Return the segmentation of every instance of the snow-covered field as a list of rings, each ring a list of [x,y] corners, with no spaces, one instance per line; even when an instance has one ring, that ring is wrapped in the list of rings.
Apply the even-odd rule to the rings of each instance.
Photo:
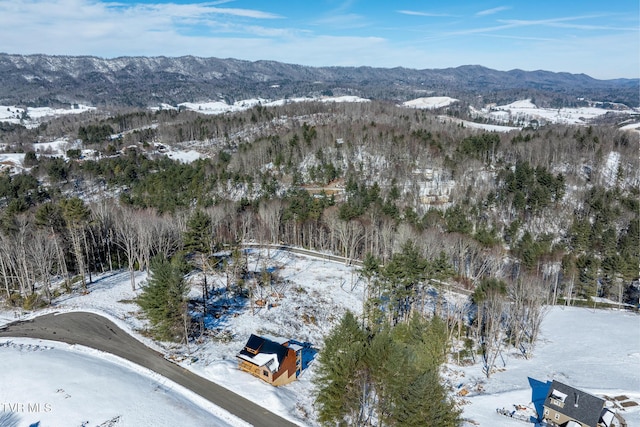
[[[441,115],[437,117],[441,122],[446,123],[453,123],[469,128],[474,129],[478,129],[487,131],[492,132],[505,132],[518,131],[522,128],[518,127],[481,123],[472,122],[470,121],[448,116]]]
[[[247,110],[259,105],[266,107],[274,107],[291,103],[316,101],[323,102],[369,102],[369,100],[355,96],[324,96],[319,98],[289,98],[272,101],[272,100],[258,98],[252,99],[245,99],[237,101],[232,104],[228,104],[224,101],[199,102],[184,102],[177,106],[204,114],[220,114]],[[167,109],[166,105],[161,108]]]
[[[338,103],[345,102],[368,102],[371,100],[355,96],[325,96],[317,98],[307,97],[288,98],[283,100],[270,100],[257,98],[237,101],[230,105],[224,101],[214,101],[197,103],[189,102],[182,103],[177,106],[194,111],[204,114],[209,114],[213,115],[231,112],[244,111],[252,108],[258,105],[265,107],[279,106],[291,103],[310,102],[326,102],[324,103],[334,102]],[[155,110],[160,109],[175,108],[164,105],[153,109]]]
[[[471,108],[471,112],[474,116],[487,118],[499,123],[520,123],[525,126],[536,120],[540,126],[549,123],[575,125],[582,125],[587,124],[591,120],[608,113],[621,114],[637,114],[638,111],[625,106],[617,105],[618,109],[614,110],[604,108],[596,106],[573,108],[544,108],[536,106],[529,98],[525,100],[519,100],[509,104],[503,105],[491,105],[479,110]]]
[[[113,356],[86,348],[48,341],[21,338],[0,340],[0,426],[6,427],[15,426],[123,426],[151,425],[156,426],[245,426],[245,423],[194,394],[151,372]]]
[[[640,133],[640,123],[636,122],[634,123],[632,123],[626,124],[620,127],[621,130],[632,131],[636,133]]]
[[[404,102],[402,104],[403,106],[408,107],[422,109],[435,109],[445,107],[459,101],[458,100],[450,97],[444,97],[423,97]]]
[[[223,274],[209,276],[209,284],[214,283],[219,304],[215,309],[216,315],[203,319],[211,332],[198,343],[186,347],[151,342],[138,332],[146,326],[135,304],[130,302],[139,291],[131,291],[127,272],[112,273],[97,278],[87,295],[63,295],[49,311],[82,310],[103,313],[141,341],[182,361],[181,365],[243,396],[300,425],[315,425],[312,402],[312,380],[316,370],[313,362],[296,383],[276,388],[238,370],[235,355],[243,346],[251,333],[282,336],[321,347],[324,336],[347,309],[361,314],[363,287],[354,268],[317,257],[302,256],[279,250],[250,250],[247,258],[249,271],[273,270],[282,279],[279,285],[262,289],[262,297],[269,303],[264,307],[250,307],[244,300],[230,298],[223,300],[226,283]],[[448,365],[445,376],[456,392],[464,388],[471,393],[460,399],[466,426],[506,426],[524,424],[496,414],[495,408],[509,408],[514,404],[529,405],[532,399],[529,378],[542,382],[556,379],[597,395],[623,395],[640,403],[640,316],[626,312],[552,307],[543,322],[540,340],[531,359],[525,360],[513,353],[505,354],[506,366],[486,381],[479,365],[461,367],[454,364]],[[22,365],[17,363],[12,368],[30,380],[28,386],[10,387],[10,397],[0,396],[0,400],[31,402],[34,389],[43,390],[37,401],[59,403],[57,389],[63,389],[73,398],[82,394],[79,382],[75,383],[69,378],[82,378],[82,384],[101,383],[100,374],[102,368],[48,380],[39,375],[28,375],[30,363]],[[112,366],[113,358],[98,352],[86,352],[76,355],[73,348],[47,342],[34,342],[41,347],[56,347],[52,350],[26,351],[17,349],[14,345],[0,347],[0,366],[5,366],[2,357],[26,359],[35,353],[33,364],[45,371],[62,369],[67,364],[77,364],[72,357],[87,358],[105,369],[126,369]],[[152,399],[161,394],[149,407],[161,406],[186,408],[180,425],[188,425],[185,420],[193,420],[192,425],[198,425],[204,411],[218,413],[210,407],[198,408],[201,402],[197,399],[190,405],[181,391],[156,377],[145,380],[153,385],[151,391],[135,393],[137,399]],[[99,396],[92,406],[74,406],[78,419],[101,423],[120,415],[124,426],[131,417],[124,402],[114,400],[113,406]],[[633,407],[621,412],[631,426],[640,426],[640,407]],[[12,321],[19,314],[22,318],[35,315],[0,310],[0,324]],[[199,275],[190,278],[194,297],[201,292]],[[38,419],[17,414],[25,426]],[[139,287],[146,279],[145,273],[138,273],[135,280]],[[0,384],[5,384],[6,369],[0,371]],[[141,374],[137,372],[130,375],[110,375],[122,379]],[[19,347],[23,341],[4,340],[13,342]],[[160,384],[163,393],[153,391]]]
[[[176,110],[181,108],[205,114],[214,115],[232,112],[244,111],[259,105],[266,107],[279,106],[291,103],[310,102],[340,103],[345,102],[369,102],[371,100],[355,96],[324,96],[320,97],[300,97],[275,100],[256,98],[240,100],[230,104],[224,101],[192,102],[185,102],[174,106],[167,104],[160,104],[150,110]],[[97,108],[84,105],[77,105],[73,108],[65,109],[56,109],[48,107],[30,107],[26,109],[14,106],[0,106],[0,121],[16,124],[23,124],[28,127],[35,127],[44,120],[48,118],[81,113],[97,109]]]
[[[16,124],[23,124],[29,128],[37,127],[42,121],[48,118],[62,116],[72,114],[79,114],[97,109],[97,108],[80,104],[76,104],[71,108],[66,108],[34,107],[22,108],[14,106],[6,106],[0,105],[0,121]]]
[[[529,98],[504,105],[489,105],[479,110],[469,106],[471,117],[485,119],[498,124],[486,124],[463,120],[447,116],[439,116],[441,120],[446,120],[472,128],[498,132],[507,132],[520,129],[525,126],[531,125],[535,120],[537,125],[543,125],[548,123],[557,124],[582,125],[588,124],[591,120],[609,113],[616,113],[637,114],[639,111],[617,104],[618,109],[614,110],[603,108],[597,106],[574,108],[543,108],[536,106]],[[445,107],[459,101],[449,97],[422,97],[404,102],[400,105],[408,108],[427,109],[435,109]],[[621,129],[636,130],[640,126],[636,122]],[[508,124],[518,124],[517,127],[506,125]]]

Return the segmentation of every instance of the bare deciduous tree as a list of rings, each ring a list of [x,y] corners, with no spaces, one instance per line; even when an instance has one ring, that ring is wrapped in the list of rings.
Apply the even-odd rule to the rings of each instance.
[[[357,246],[364,237],[364,229],[361,223],[356,219],[345,221],[339,218],[338,210],[333,209],[328,209],[325,217],[325,221],[330,228],[334,231],[340,243],[342,249],[342,253],[345,258],[345,263],[349,264],[355,255]]]
[[[65,199],[62,204],[62,210],[71,242],[79,274],[81,277],[82,287],[86,292],[87,288],[86,275],[87,271],[85,257],[86,248],[85,241],[85,227],[90,215],[90,211],[81,199],[77,198]]]
[[[512,344],[516,348],[527,358],[531,355],[545,312],[543,304],[547,298],[547,292],[542,281],[535,277],[531,276],[520,276],[508,286],[508,295],[510,303],[509,307],[508,324],[508,335]]]
[[[114,222],[115,234],[116,238],[115,242],[123,251],[127,259],[130,276],[131,289],[135,291],[135,278],[134,267],[137,251],[138,253],[138,237],[135,212],[128,208],[122,207],[117,213],[116,219]]]
[[[472,299],[476,306],[477,310],[475,322],[476,322],[476,334],[481,350],[483,367],[483,371],[488,379],[491,375],[497,358],[501,353],[505,336],[503,324],[503,317],[506,309],[505,304],[506,284],[500,280],[494,279],[484,279],[475,290]]]
[[[166,215],[161,217],[157,217],[152,223],[153,231],[153,244],[152,248],[154,253],[162,255],[164,258],[169,259],[174,253],[180,249],[181,245],[181,234],[179,229],[173,223],[172,219]]]
[[[279,229],[283,208],[283,204],[281,200],[277,199],[270,199],[270,200],[262,202],[259,207],[259,216],[267,227],[269,243],[277,243],[279,239]]]
[[[44,295],[49,304],[51,301],[51,292],[50,288],[51,280],[53,274],[57,256],[57,248],[54,240],[52,240],[44,230],[37,230],[33,235],[30,243],[28,247],[28,252],[30,259],[30,263],[33,267],[36,279],[41,283]]]

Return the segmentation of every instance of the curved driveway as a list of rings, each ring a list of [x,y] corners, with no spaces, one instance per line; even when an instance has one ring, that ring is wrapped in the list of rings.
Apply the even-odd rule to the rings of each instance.
[[[167,360],[159,353],[151,349],[125,332],[105,317],[85,312],[71,312],[62,314],[49,314],[25,321],[16,322],[0,329],[0,337],[26,337],[60,341],[71,344],[79,344],[116,355],[153,371],[185,387],[249,423],[257,427],[275,427],[294,426],[296,425],[282,418],[246,399],[186,369]]]

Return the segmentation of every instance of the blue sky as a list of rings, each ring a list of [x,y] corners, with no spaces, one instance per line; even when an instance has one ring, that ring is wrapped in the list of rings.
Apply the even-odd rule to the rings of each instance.
[[[0,52],[23,54],[40,53],[70,55],[93,55],[102,57],[133,56],[175,56],[190,55],[251,60],[270,60],[314,66],[357,66],[425,68],[443,68],[469,64],[477,64],[501,70],[519,69],[582,73],[598,78],[640,78],[640,4],[638,0],[579,1],[557,0],[506,1],[426,0],[422,1],[328,0],[301,1],[263,0],[207,1],[187,0],[0,0]]]

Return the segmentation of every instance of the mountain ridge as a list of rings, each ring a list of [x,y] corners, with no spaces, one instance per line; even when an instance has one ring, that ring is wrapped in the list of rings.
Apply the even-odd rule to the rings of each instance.
[[[403,101],[425,94],[448,95],[470,100],[479,95],[485,98],[507,99],[516,93],[520,96],[534,96],[542,102],[570,103],[579,97],[625,103],[630,106],[638,106],[637,94],[640,89],[640,79],[623,79],[599,80],[584,74],[561,73],[542,70],[528,71],[517,69],[506,71],[495,70],[479,65],[466,65],[441,69],[379,68],[366,66],[354,67],[312,67],[267,60],[249,61],[230,58],[201,57],[189,55],[177,57],[157,56],[128,56],[112,58],[34,54],[28,55],[0,53],[0,104],[50,105],[80,102],[96,105],[131,106],[141,107],[166,103],[176,104],[188,101],[223,99],[229,101],[254,97],[272,98],[332,94],[357,95],[370,98]]]

